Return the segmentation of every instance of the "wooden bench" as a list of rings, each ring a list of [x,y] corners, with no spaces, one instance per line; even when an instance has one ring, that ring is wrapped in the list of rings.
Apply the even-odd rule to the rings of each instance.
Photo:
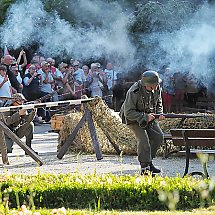
[[[191,151],[190,147],[200,147],[198,146],[205,147],[214,147],[215,145],[215,129],[171,129],[170,132],[171,132],[173,144],[176,146],[181,146],[179,147],[185,146],[186,154],[186,164],[183,177],[188,174]],[[203,172],[191,172],[190,175],[201,175],[207,178],[209,177],[207,169],[207,163],[206,161],[202,161],[203,165]],[[205,154],[215,154],[214,150],[208,150],[206,151],[198,149],[197,148],[196,153]]]

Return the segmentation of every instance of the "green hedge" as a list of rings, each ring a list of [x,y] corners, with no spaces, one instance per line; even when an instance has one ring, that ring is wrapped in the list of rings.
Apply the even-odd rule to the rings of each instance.
[[[4,202],[8,198],[10,208],[16,207],[24,202],[31,206],[46,208],[51,208],[60,207],[80,209],[88,208],[135,210],[167,210],[168,208],[173,209],[175,205],[177,209],[183,209],[181,210],[196,208],[203,206],[213,205],[215,201],[215,196],[214,181],[210,180],[198,180],[191,178],[185,178],[175,177],[173,178],[129,176],[99,175],[82,175],[77,173],[77,174],[60,175],[40,174],[34,176],[18,175],[13,175],[7,178],[1,185],[1,194]]]

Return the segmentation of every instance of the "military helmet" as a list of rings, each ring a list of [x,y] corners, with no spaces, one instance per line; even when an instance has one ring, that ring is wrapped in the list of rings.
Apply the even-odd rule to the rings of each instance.
[[[161,81],[157,72],[153,71],[149,70],[151,71],[145,71],[142,75],[141,83],[143,86],[147,86],[158,85]]]
[[[22,101],[26,101],[26,99],[22,93],[15,93],[17,94],[13,94],[12,97],[12,98]]]

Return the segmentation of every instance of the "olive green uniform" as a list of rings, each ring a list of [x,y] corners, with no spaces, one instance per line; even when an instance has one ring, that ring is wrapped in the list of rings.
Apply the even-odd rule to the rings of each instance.
[[[157,120],[152,121],[154,122],[147,123],[148,119],[148,113],[156,113],[160,114],[163,113],[162,99],[161,95],[161,91],[159,85],[157,90],[153,91],[148,91],[141,85],[141,81],[137,81],[139,82],[134,83],[128,91],[126,95],[126,98],[121,108],[120,113],[121,118],[123,123],[127,124],[129,128],[133,131],[137,139],[137,149],[138,159],[140,163],[141,167],[144,167],[152,162],[153,157],[154,158],[159,147],[163,142],[163,133],[159,126]]]
[[[7,126],[20,138],[24,137],[25,135],[26,139],[26,145],[31,148],[31,142],[33,138],[34,125],[32,121],[33,121],[36,112],[34,111],[32,111],[32,112],[26,115],[22,116],[19,115],[19,112],[15,112],[14,114],[10,114],[9,112],[4,113],[4,121]],[[4,140],[4,136],[6,141],[7,149],[8,152],[12,152],[13,141],[8,137],[6,136],[8,135],[3,135],[3,132],[1,132],[1,134],[0,138]]]

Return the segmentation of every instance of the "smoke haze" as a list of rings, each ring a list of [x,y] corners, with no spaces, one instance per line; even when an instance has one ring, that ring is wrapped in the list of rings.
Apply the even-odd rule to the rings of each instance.
[[[188,73],[204,83],[206,87],[210,88],[214,84],[212,81],[215,76],[214,73],[214,67],[215,59],[214,61],[215,51],[215,11],[214,7],[204,4],[185,25],[178,30],[170,33],[154,33],[147,35],[142,35],[142,42],[147,45],[147,52],[142,52],[141,55],[145,56],[145,60],[148,68],[152,68],[156,70],[160,69],[162,65],[167,65],[171,68],[173,73],[177,71]]]
[[[1,44],[6,44],[10,48],[16,49],[22,47],[27,47],[35,43],[39,43],[39,52],[47,57],[67,57],[84,60],[93,58],[96,59],[103,57],[110,60],[116,59],[120,64],[126,64],[126,59],[134,60],[135,49],[129,40],[127,32],[127,28],[128,20],[127,15],[123,13],[122,9],[119,4],[114,3],[108,4],[100,0],[81,0],[73,2],[68,6],[68,11],[71,11],[78,21],[88,23],[87,27],[81,27],[78,25],[74,27],[63,19],[61,19],[57,13],[47,13],[43,8],[43,3],[39,0],[26,0],[24,1],[17,1],[8,11],[7,19],[3,26],[0,28],[1,38]],[[100,24],[97,26],[92,26],[96,20]]]
[[[101,0],[83,0],[71,1],[67,8],[66,14],[71,12],[77,22],[73,27],[69,22],[60,18],[57,12],[47,13],[44,9],[41,0],[20,0],[9,9],[6,21],[0,29],[0,40],[1,44],[5,44],[10,48],[16,49],[22,47],[28,47],[35,43],[39,44],[39,52],[45,56],[65,58],[66,57],[84,60],[93,59],[105,58],[109,60],[113,60],[126,69],[140,62],[150,69],[159,70],[163,65],[167,64],[171,67],[173,72],[177,71],[188,72],[194,75],[208,87],[212,85],[211,81],[214,77],[215,33],[215,14],[214,7],[205,4],[178,30],[170,32],[165,31],[147,34],[142,34],[138,33],[139,43],[144,47],[137,49],[131,42],[127,30],[130,23],[127,15],[119,3],[108,3]],[[174,14],[166,18],[171,19]]]

